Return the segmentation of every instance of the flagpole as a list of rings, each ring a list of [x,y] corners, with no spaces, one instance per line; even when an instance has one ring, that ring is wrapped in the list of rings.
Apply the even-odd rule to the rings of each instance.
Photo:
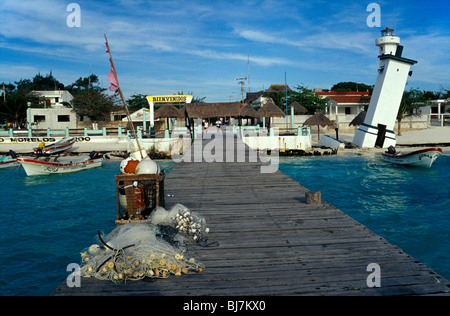
[[[107,52],[109,53],[111,66],[116,80],[119,92],[120,95],[126,112],[128,121],[131,125],[133,137],[135,138],[142,161],[144,158],[142,152],[136,133],[127,105],[121,89],[119,83],[115,67],[113,61],[108,42],[106,35],[105,33],[104,35],[105,39],[107,48]]]

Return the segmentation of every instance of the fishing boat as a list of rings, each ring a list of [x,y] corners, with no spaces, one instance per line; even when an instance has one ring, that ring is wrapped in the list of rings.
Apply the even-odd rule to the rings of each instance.
[[[28,176],[67,173],[75,172],[89,169],[101,166],[103,161],[103,157],[99,156],[99,158],[92,158],[92,152],[90,157],[86,157],[76,158],[70,157],[59,159],[56,161],[51,162],[49,159],[45,160],[22,158],[17,158],[17,161],[21,164],[25,171]]]
[[[430,168],[434,162],[442,153],[442,148],[429,148],[415,151],[407,153],[403,153],[397,152],[393,146],[390,146],[386,152],[382,154],[384,160],[397,164],[404,165],[409,165],[413,166]]]
[[[15,158],[5,157],[1,157],[0,160],[0,168],[4,168],[16,166],[18,165],[17,159]]]
[[[41,147],[33,148],[34,153],[38,155],[53,155],[57,154],[62,153],[71,149],[76,140],[76,138],[72,137],[65,137],[60,140],[54,143],[49,145],[45,145],[44,147],[40,148]]]

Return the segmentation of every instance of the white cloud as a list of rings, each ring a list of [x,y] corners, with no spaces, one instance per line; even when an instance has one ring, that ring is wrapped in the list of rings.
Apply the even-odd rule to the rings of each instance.
[[[234,53],[221,52],[210,50],[187,50],[186,52],[190,54],[211,59],[226,60],[230,60],[243,61],[247,62],[249,56],[244,54]],[[251,62],[262,66],[283,65],[294,65],[293,62],[283,58],[275,57],[269,57],[251,56]]]
[[[280,44],[295,47],[301,50],[308,51],[322,49],[347,50],[356,53],[372,53],[371,45],[373,45],[373,38],[370,38],[366,32],[334,32],[326,31],[319,33],[310,34],[310,32],[306,32],[307,34],[296,35],[294,38],[288,38],[289,34],[287,32],[272,34],[269,32],[250,30],[241,30],[236,32],[244,38],[251,41],[272,44]]]
[[[357,78],[370,84],[376,76],[377,56],[378,51],[374,44],[375,38],[379,36],[379,31],[365,26],[366,4],[354,3],[343,5],[329,1],[224,1],[141,1],[135,0],[111,1],[77,0],[81,8],[81,28],[69,28],[66,24],[68,1],[37,0],[0,0],[0,53],[2,57],[0,72],[3,79],[6,74],[12,75],[11,67],[20,63],[16,55],[24,56],[22,65],[31,72],[23,78],[31,78],[40,67],[59,69],[67,68],[72,77],[67,84],[88,72],[89,64],[93,64],[93,72],[101,77],[103,86],[107,86],[106,74],[109,68],[108,56],[105,52],[103,33],[107,34],[121,83],[132,89],[135,85],[138,90],[164,90],[188,89],[185,85],[204,91],[203,95],[219,95],[222,84],[223,93],[228,96],[235,87],[235,78],[247,73],[247,62],[249,54],[253,83],[268,83],[279,80],[286,70],[291,81],[307,83]],[[419,27],[402,25],[403,29],[401,34],[405,57],[419,60],[419,64],[414,66],[414,79],[449,82],[449,35],[438,31],[443,28],[437,25],[427,33],[423,28],[418,36]],[[386,2],[382,2],[382,18],[386,20],[390,17],[387,7]],[[400,14],[397,21],[406,23],[407,19]],[[428,50],[425,58],[424,46]]]
[[[37,67],[28,65],[6,64],[2,63],[1,67],[0,78],[0,82],[9,82],[13,83],[14,81],[18,81],[21,79],[29,78],[30,73],[36,74],[40,71]]]

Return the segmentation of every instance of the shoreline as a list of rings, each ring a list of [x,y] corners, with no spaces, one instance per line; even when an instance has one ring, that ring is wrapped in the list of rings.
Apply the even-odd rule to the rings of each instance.
[[[399,151],[408,152],[422,149],[425,147],[440,147],[443,151],[443,155],[450,155],[450,125],[443,127],[429,127],[428,129],[403,132],[401,136],[397,135],[397,147]],[[82,155],[87,154],[91,151],[97,151],[108,156],[109,159],[123,159],[127,153],[127,145],[121,141],[117,143],[117,147],[110,144],[102,144],[102,140],[98,141],[82,142],[77,142],[77,146],[73,148],[72,155]],[[351,153],[355,154],[380,155],[388,149],[384,148],[358,148],[360,147],[351,148],[353,138],[354,134],[345,134],[339,134],[339,140],[346,144],[346,148],[338,150],[337,155]],[[332,149],[328,148],[321,148],[317,146],[318,142],[318,138],[317,134],[311,134],[311,143],[313,147],[305,152],[310,153],[314,151],[323,153]],[[154,152],[152,159],[171,159],[167,154]],[[337,136],[333,133],[322,133],[320,137],[327,135],[333,138]],[[8,155],[9,148],[0,151],[1,155]],[[23,155],[34,155],[31,153],[26,153],[19,150],[17,153]],[[297,156],[295,155],[282,155],[285,156]],[[101,135],[94,138],[102,137]]]

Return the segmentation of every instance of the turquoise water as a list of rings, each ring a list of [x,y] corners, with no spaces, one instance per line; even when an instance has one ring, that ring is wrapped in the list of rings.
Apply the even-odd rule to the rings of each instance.
[[[0,244],[0,295],[50,295],[67,277],[71,272],[66,271],[68,263],[80,263],[80,252],[96,241],[97,230],[108,233],[115,227],[114,221],[116,217],[116,199],[114,175],[119,173],[119,161],[110,161],[106,160],[102,167],[69,174],[61,174],[27,177],[22,168],[14,168],[0,169],[0,177],[2,184],[0,206],[1,219],[0,224],[1,231]],[[170,161],[159,161],[160,166],[168,172],[174,163]]]
[[[280,170],[311,190],[321,191],[323,200],[334,205],[342,211],[403,250],[411,256],[422,262],[447,279],[450,279],[450,157],[443,155],[428,169],[392,165],[384,161],[381,156],[360,156],[352,155],[343,156],[317,157],[280,158]]]
[[[80,252],[96,241],[97,230],[107,233],[114,228],[116,203],[114,175],[119,172],[119,161],[106,160],[102,167],[71,174],[27,177],[22,169],[10,168],[0,170],[0,178],[3,184],[0,197],[1,220],[0,225],[0,295],[50,295],[58,285],[62,283],[70,273],[66,271],[68,263],[80,263]],[[450,180],[450,156],[441,156],[429,170],[394,166],[384,162],[380,157],[350,156],[330,156],[326,157],[308,157],[280,158],[280,169],[311,190],[321,190],[323,198],[422,262],[450,280]],[[174,163],[170,161],[159,161],[161,167],[169,171]]]

